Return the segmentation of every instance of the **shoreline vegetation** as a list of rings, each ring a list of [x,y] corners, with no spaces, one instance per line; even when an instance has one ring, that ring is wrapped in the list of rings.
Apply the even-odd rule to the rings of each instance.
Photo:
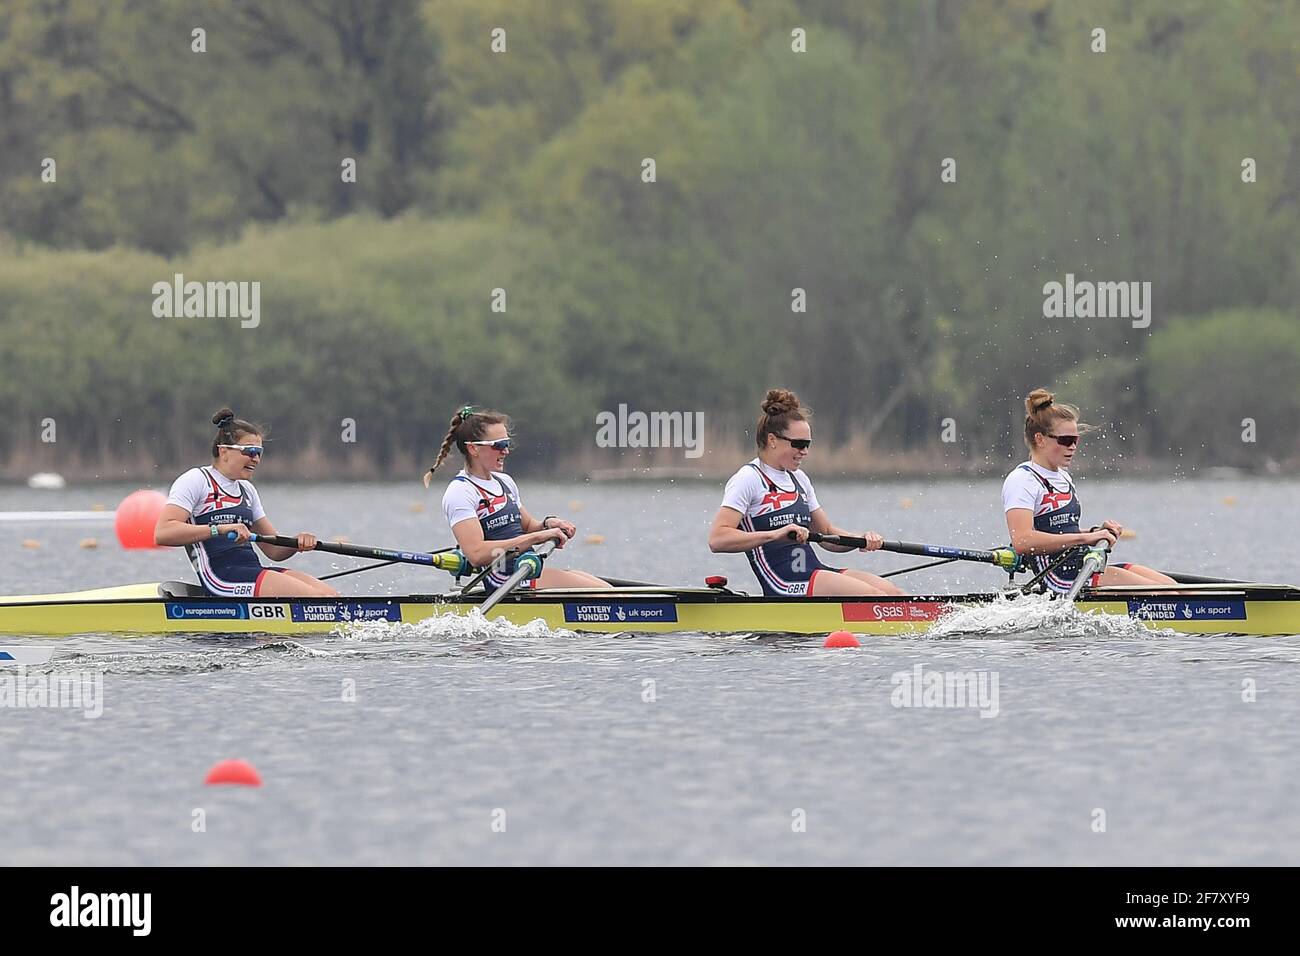
[[[721,483],[754,454],[738,447],[706,452],[698,459],[684,460],[680,450],[666,449],[618,454],[604,448],[558,454],[553,462],[537,457],[510,470],[539,479],[588,483],[684,482]],[[832,452],[821,452],[806,467],[819,481],[914,479],[936,480],[1003,476],[1026,456],[963,456],[950,449],[915,449],[904,452],[871,452],[855,446]],[[208,463],[201,453],[191,461],[156,461],[146,456],[63,459],[43,448],[40,452],[12,455],[0,465],[0,485],[23,485],[32,474],[54,472],[73,484],[128,481],[168,483],[187,468]],[[425,467],[423,459],[408,455],[380,465],[359,450],[328,455],[318,446],[281,456],[261,467],[257,481],[278,482],[418,482]],[[1173,457],[1132,456],[1121,458],[1099,454],[1076,463],[1074,474],[1097,478],[1168,477],[1205,478],[1252,477],[1294,478],[1300,475],[1300,457],[1281,463],[1267,459],[1256,467],[1227,462],[1189,462]],[[455,455],[440,470],[448,480],[461,468]]]
[[[320,4],[218,4],[205,27],[217,41],[202,55],[191,49],[189,4],[52,4],[21,0],[0,5],[0,409],[0,474],[21,480],[37,470],[79,478],[169,475],[205,458],[218,406],[269,425],[267,476],[419,477],[457,407],[469,401],[511,414],[522,441],[511,466],[532,474],[629,474],[638,462],[595,444],[596,418],[626,406],[637,413],[702,414],[709,427],[700,458],[646,456],[656,467],[721,476],[753,456],[744,439],[767,387],[790,387],[814,410],[814,475],[995,473],[1022,453],[1023,396],[1045,386],[1101,427],[1081,454],[1104,473],[1231,467],[1259,473],[1300,468],[1300,221],[1295,161],[1296,5],[1208,0],[778,2],[617,0],[535,5],[509,0],[320,0]],[[499,25],[510,49],[494,52],[488,38]],[[1095,50],[1097,24],[1106,23],[1110,48]]]

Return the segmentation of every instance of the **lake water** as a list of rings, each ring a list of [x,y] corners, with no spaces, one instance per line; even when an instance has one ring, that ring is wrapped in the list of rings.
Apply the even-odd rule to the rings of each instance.
[[[1042,611],[1021,632],[864,640],[857,650],[823,650],[819,638],[685,635],[586,636],[455,620],[302,638],[0,638],[0,646],[53,649],[54,658],[28,675],[103,674],[102,716],[66,709],[0,708],[0,862],[12,864],[1294,864],[1300,861],[1300,822],[1291,788],[1300,771],[1300,637],[1236,638],[1151,633],[1122,620],[1101,624]],[[1299,483],[1279,481],[1080,481],[1086,524],[1111,516],[1138,530],[1117,556],[1166,569],[1300,583],[1294,550]],[[704,541],[722,489],[702,484],[561,485],[522,480],[525,503],[534,514],[563,513],[603,544],[573,543],[555,562],[615,576],[697,586],[707,573],[726,573],[734,587],[757,590],[742,555],[711,556]],[[965,482],[818,482],[818,496],[836,524],[907,540],[985,547],[1004,542],[996,479]],[[0,524],[1,591],[31,594],[189,576],[179,551],[121,551],[108,524]],[[276,528],[412,549],[448,544],[438,498],[417,484],[293,485],[268,479],[258,485]],[[996,707],[899,707],[895,676],[922,670],[979,673],[996,682]],[[104,486],[52,492],[0,488],[0,510],[113,508],[130,487]],[[441,591],[452,582],[444,573],[390,568],[341,579],[351,594]],[[982,566],[952,565],[898,579],[915,591],[990,590],[1006,577]],[[228,756],[249,759],[265,779],[260,789],[202,786],[207,768]],[[292,565],[317,574],[357,564],[351,560],[304,554]],[[849,564],[877,571],[918,563],[900,556],[851,555]]]

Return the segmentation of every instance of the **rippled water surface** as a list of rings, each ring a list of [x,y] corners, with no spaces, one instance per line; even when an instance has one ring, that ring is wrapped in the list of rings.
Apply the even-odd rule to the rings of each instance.
[[[1300,771],[1300,637],[1238,638],[1151,633],[1125,621],[1092,622],[1031,605],[1017,622],[971,618],[945,636],[865,639],[858,650],[823,650],[817,637],[642,635],[593,636],[455,618],[297,638],[0,638],[0,646],[53,655],[26,667],[24,679],[100,682],[103,694],[80,708],[0,707],[0,861],[11,864],[554,863],[1208,864],[1300,862],[1300,829],[1291,785]],[[1296,583],[1294,509],[1278,510],[1300,487],[1284,482],[1083,482],[1085,519],[1117,518],[1138,529],[1119,556],[1164,568]],[[573,545],[556,562],[616,576],[694,585],[711,572],[753,589],[743,557],[710,555],[702,542],[721,491],[712,485],[562,485],[522,482],[530,511],[567,514],[604,543]],[[1003,541],[997,483],[818,483],[819,497],[837,524],[910,540],[986,547]],[[47,592],[184,576],[188,566],[177,552],[122,552],[108,524],[0,524],[4,592]],[[301,486],[267,480],[259,488],[277,527],[411,549],[446,544],[436,499],[415,485]],[[45,493],[0,489],[0,511],[115,506],[125,487]],[[340,579],[355,594],[440,591],[447,576],[403,567]],[[1005,576],[963,564],[899,579],[926,593],[997,587]],[[202,786],[208,767],[228,756],[251,760],[265,780],[259,789]],[[928,706],[926,674],[971,676],[965,706]],[[294,565],[319,574],[357,562],[306,554]],[[906,558],[853,555],[852,564],[877,571],[908,565]]]

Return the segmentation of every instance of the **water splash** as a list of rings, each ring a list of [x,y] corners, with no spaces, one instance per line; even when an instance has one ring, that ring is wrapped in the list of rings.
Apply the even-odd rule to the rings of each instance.
[[[564,629],[552,629],[540,618],[524,624],[515,624],[503,618],[486,619],[476,608],[466,613],[451,612],[435,615],[417,622],[365,621],[342,625],[333,632],[335,636],[354,641],[401,642],[420,641],[455,642],[478,642],[498,640],[557,638],[577,638],[577,633]]]
[[[961,637],[1018,635],[1032,637],[1071,638],[1148,639],[1159,637],[1178,637],[1177,632],[1167,629],[1152,629],[1136,619],[1117,615],[1080,611],[1074,603],[1055,599],[1047,594],[1033,594],[1003,593],[993,603],[959,606],[941,618],[924,636],[939,639]]]

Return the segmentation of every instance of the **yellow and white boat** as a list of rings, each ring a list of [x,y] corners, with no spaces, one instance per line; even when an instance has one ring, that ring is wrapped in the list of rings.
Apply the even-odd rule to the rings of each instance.
[[[754,596],[725,589],[640,586],[601,590],[527,590],[506,595],[486,616],[521,624],[540,619],[550,628],[586,632],[666,632],[823,634],[839,630],[871,635],[923,633],[952,610],[1001,600],[997,593],[866,598]],[[418,622],[441,614],[474,612],[484,600],[483,593],[376,597],[233,599],[202,596],[194,584],[139,584],[68,593],[0,597],[0,634],[54,636],[93,633],[136,635],[179,633],[232,634],[301,634],[332,631],[341,625],[361,621]],[[1080,612],[1134,618],[1151,626],[1183,632],[1258,635],[1300,635],[1300,588],[1282,585],[1214,583],[1150,588],[1098,588],[1085,590],[1074,604]]]

